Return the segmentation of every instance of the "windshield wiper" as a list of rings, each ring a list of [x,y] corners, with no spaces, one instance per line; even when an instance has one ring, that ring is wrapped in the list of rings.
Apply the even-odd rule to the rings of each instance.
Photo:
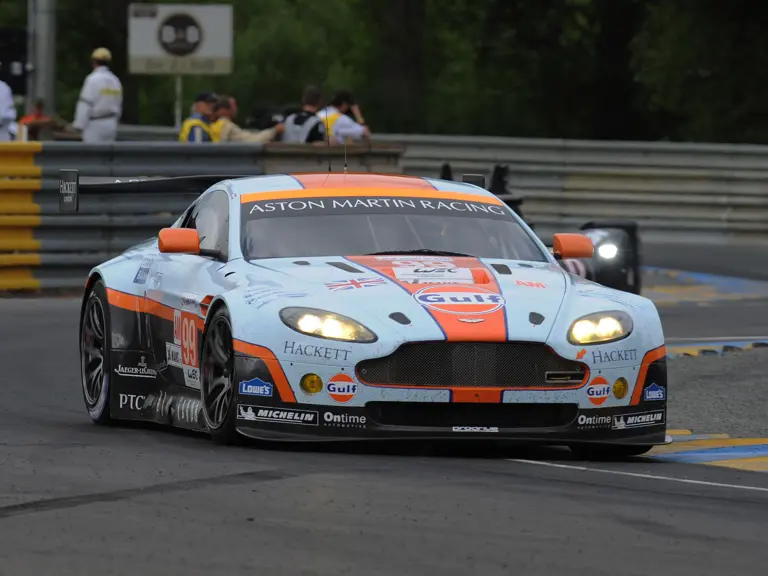
[[[377,252],[365,254],[367,256],[392,255],[416,255],[420,254],[427,255],[445,256],[464,257],[469,257],[476,258],[475,255],[458,252],[421,248],[423,249],[403,250],[393,250]]]

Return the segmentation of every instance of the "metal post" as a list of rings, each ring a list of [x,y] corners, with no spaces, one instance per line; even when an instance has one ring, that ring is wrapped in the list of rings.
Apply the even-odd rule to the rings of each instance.
[[[36,28],[36,0],[27,0],[27,62],[26,93],[25,110],[27,114],[31,111],[35,97],[35,77],[37,73],[35,68],[36,58],[36,44],[35,40]]]
[[[30,52],[30,57],[33,67],[31,75],[28,103],[37,98],[43,98],[45,102],[45,111],[49,113],[55,113],[56,41],[56,0],[28,0],[28,17]]]
[[[175,78],[175,108],[174,112],[175,120],[175,126],[177,131],[180,130],[182,121],[182,111],[183,95],[182,76],[178,74]]]

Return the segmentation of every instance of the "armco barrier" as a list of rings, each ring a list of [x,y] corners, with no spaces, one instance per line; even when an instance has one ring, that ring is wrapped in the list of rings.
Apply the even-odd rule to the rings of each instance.
[[[406,174],[438,177],[444,164],[449,164],[456,179],[463,173],[481,173],[489,176],[495,164],[509,167],[508,192],[525,198],[524,213],[540,230],[569,229],[591,218],[632,218],[638,222],[643,235],[673,236],[680,241],[698,242],[705,238],[738,239],[763,242],[768,240],[768,147],[748,145],[556,140],[463,136],[374,134],[374,142],[398,143],[406,147],[401,163]],[[172,128],[121,126],[121,137],[132,139],[174,138]]]
[[[256,175],[281,172],[326,172],[330,161],[334,171],[342,171],[346,160],[349,172],[400,172],[401,147],[390,144],[349,147],[345,154],[343,149],[318,146],[254,145],[230,145],[212,146],[157,142],[153,143],[121,142],[105,146],[63,142],[37,143],[0,143],[0,290],[33,290],[41,288],[80,288],[90,267],[156,234],[159,229],[175,220],[194,198],[195,194],[109,194],[81,199],[81,212],[75,215],[60,214],[58,210],[58,178],[60,168],[77,168],[82,176],[179,176],[199,174]]]
[[[38,252],[41,243],[34,238],[34,231],[40,224],[39,207],[33,200],[42,188],[42,171],[38,161],[42,145],[38,143],[3,143],[0,153],[0,290],[15,289],[32,289],[38,285],[32,273],[32,267],[39,265],[40,259]]]
[[[346,152],[349,171],[397,172],[436,177],[447,162],[457,180],[462,173],[490,173],[495,164],[509,167],[506,191],[525,198],[523,212],[541,234],[573,229],[586,220],[601,218],[635,218],[643,235],[658,233],[697,243],[708,238],[768,241],[768,146],[535,140],[454,136],[378,135],[371,147],[349,147]],[[85,267],[99,255],[110,254],[151,234],[188,202],[189,198],[154,198],[148,207],[146,198],[102,199],[72,221],[56,215],[56,180],[59,168],[77,168],[89,176],[174,175],[234,173],[251,174],[293,171],[326,171],[329,157],[335,172],[344,169],[343,147],[267,145],[191,144],[131,141],[102,147],[78,143],[8,144],[0,146],[0,168],[5,178],[0,196],[0,287],[58,286],[68,278],[81,278],[68,267]],[[153,137],[172,137],[173,129],[154,128]],[[140,139],[142,127],[132,135]]]

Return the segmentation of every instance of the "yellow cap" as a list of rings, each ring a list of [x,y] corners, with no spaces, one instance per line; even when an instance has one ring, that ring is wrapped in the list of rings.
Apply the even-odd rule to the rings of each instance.
[[[112,57],[111,52],[107,48],[101,47],[96,49],[92,53],[91,57],[93,60],[106,61],[111,61]]]

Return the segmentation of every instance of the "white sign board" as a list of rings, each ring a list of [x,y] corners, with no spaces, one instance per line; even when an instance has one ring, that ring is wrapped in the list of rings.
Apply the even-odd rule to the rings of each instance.
[[[217,75],[230,74],[232,70],[233,36],[233,14],[231,5],[159,4],[130,4],[128,10],[128,49],[129,73],[136,74],[204,75]]]

